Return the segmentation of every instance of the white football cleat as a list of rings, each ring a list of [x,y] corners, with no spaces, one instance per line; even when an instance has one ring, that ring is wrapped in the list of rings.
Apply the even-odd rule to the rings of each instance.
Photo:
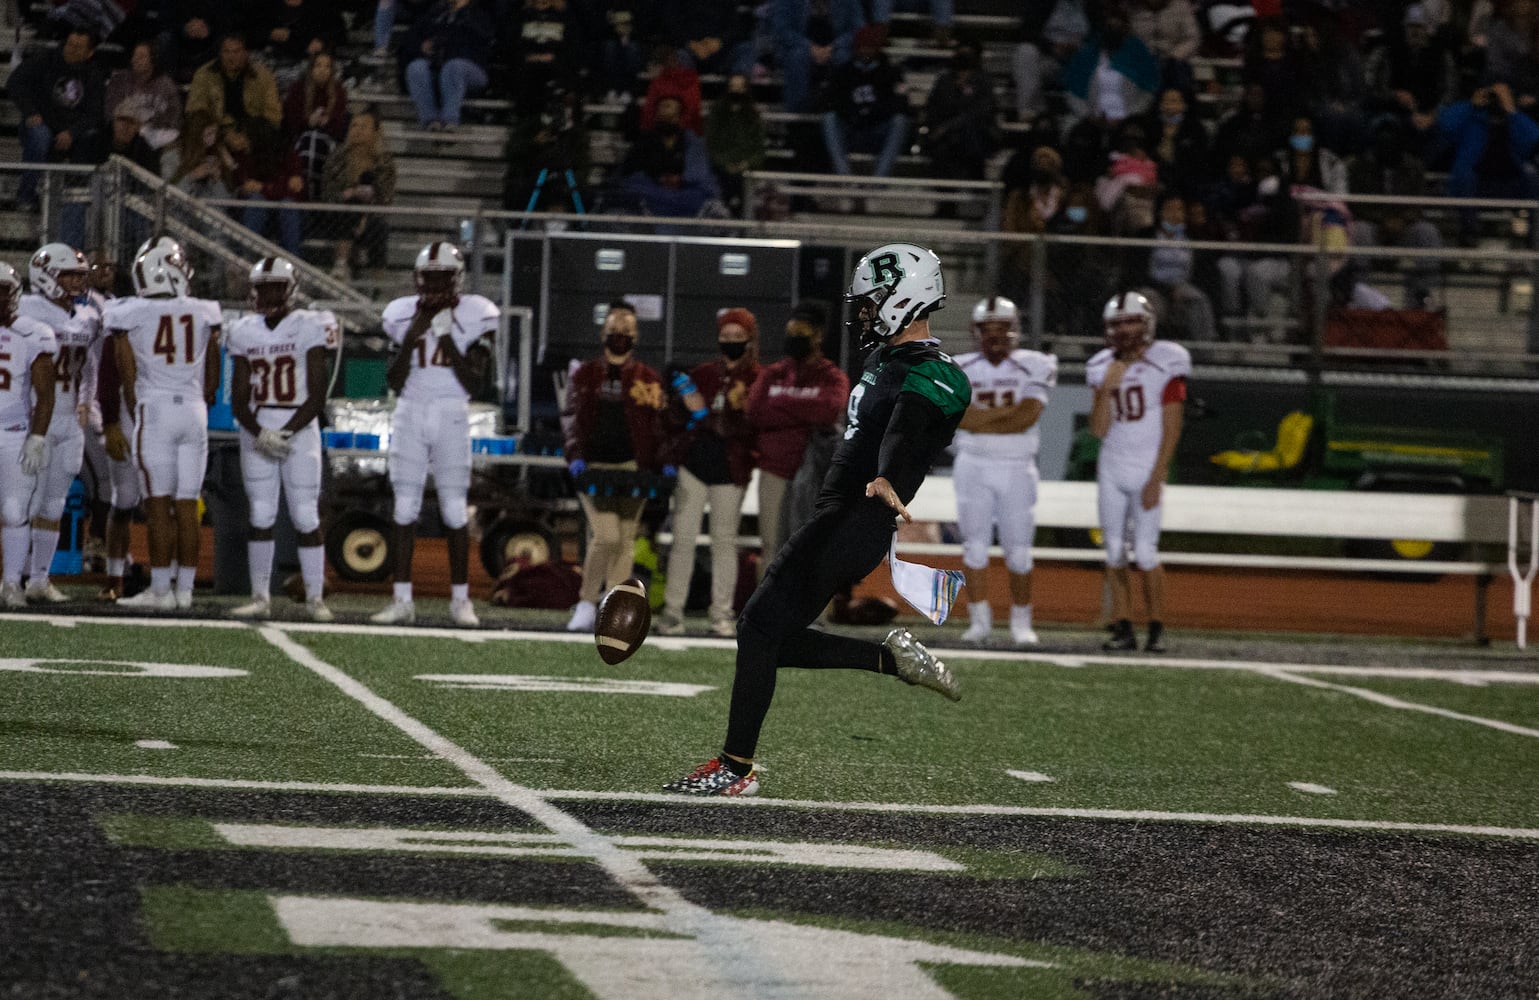
[[[469,599],[461,601],[451,601],[450,608],[450,615],[453,622],[456,626],[471,628],[476,628],[480,626],[480,621],[473,607],[473,603]]]
[[[138,609],[162,611],[177,611],[177,597],[170,591],[157,595],[149,588],[132,597],[122,598],[116,601],[116,606]]]
[[[961,636],[961,641],[970,644],[981,644],[986,640],[991,630],[991,623],[987,620],[974,620]]]
[[[395,600],[383,610],[371,616],[370,621],[375,624],[387,625],[404,624],[413,624],[415,620],[415,611],[414,602],[410,600],[403,601]]]
[[[590,601],[579,601],[575,607],[571,618],[565,627],[568,632],[590,632],[594,629],[596,622],[596,605]]]
[[[263,597],[255,599],[249,603],[235,608],[230,611],[231,616],[238,619],[268,619],[271,615],[271,599]]]
[[[26,599],[20,584],[10,583],[2,583],[0,587],[0,607],[11,609],[26,608]]]
[[[24,595],[25,600],[30,603],[45,603],[56,604],[69,602],[69,598],[55,587],[49,579],[40,581],[40,586],[35,583],[29,583],[25,590]]]
[[[177,590],[173,591],[174,601],[174,607],[178,610],[188,610],[192,608],[193,604],[193,593],[190,589],[186,591]]]
[[[1039,644],[1039,638],[1036,632],[1030,627],[1021,628],[1012,626],[1011,631],[1013,643],[1018,646],[1034,646]]]
[[[307,600],[305,604],[306,611],[312,621],[319,623],[329,623],[335,621],[335,615],[320,598],[312,600]]]

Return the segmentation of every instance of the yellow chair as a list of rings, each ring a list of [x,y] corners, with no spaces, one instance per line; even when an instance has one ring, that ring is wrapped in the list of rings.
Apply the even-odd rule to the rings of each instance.
[[[1221,467],[1240,474],[1271,473],[1287,471],[1297,466],[1304,456],[1314,426],[1314,416],[1302,411],[1293,411],[1284,416],[1279,423],[1276,444],[1270,451],[1236,449],[1224,451],[1210,456],[1210,461]]]

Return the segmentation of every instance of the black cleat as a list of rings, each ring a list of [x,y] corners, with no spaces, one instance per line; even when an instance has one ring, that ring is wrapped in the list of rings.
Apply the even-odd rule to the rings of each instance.
[[[1109,626],[1111,637],[1103,643],[1101,648],[1107,652],[1119,652],[1136,651],[1138,647],[1137,640],[1130,621],[1126,619],[1121,619]]]
[[[1148,652],[1159,653],[1166,653],[1166,648],[1163,642],[1163,624],[1158,621],[1150,621],[1149,628],[1144,650]]]

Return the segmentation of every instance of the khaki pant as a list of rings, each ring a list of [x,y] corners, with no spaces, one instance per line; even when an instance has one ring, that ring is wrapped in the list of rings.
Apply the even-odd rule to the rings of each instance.
[[[607,590],[632,576],[636,533],[645,500],[631,498],[593,497],[580,493],[579,499],[587,524],[587,544],[579,600],[596,603]],[[588,467],[595,470],[612,469],[635,471],[638,465],[633,461],[624,463],[590,463]]]
[[[738,575],[738,533],[745,488],[731,484],[707,485],[687,470],[681,468],[673,495],[673,541],[668,560],[665,615],[683,618],[693,572],[695,549],[705,509],[710,507],[710,525],[712,578],[710,616],[711,622],[735,620],[733,607]]]
[[[791,480],[761,470],[759,480],[759,510],[758,519],[761,542],[761,556],[757,568],[758,579],[762,581],[765,571],[785,542],[785,520],[784,501]]]

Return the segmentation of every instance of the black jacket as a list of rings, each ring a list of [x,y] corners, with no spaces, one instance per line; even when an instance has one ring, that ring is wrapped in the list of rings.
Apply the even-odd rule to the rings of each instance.
[[[105,74],[94,59],[75,64],[66,64],[57,50],[29,57],[16,68],[8,81],[7,90],[24,120],[38,114],[54,134],[68,130],[74,143],[65,158],[74,162],[97,162],[103,144],[105,88]]]

